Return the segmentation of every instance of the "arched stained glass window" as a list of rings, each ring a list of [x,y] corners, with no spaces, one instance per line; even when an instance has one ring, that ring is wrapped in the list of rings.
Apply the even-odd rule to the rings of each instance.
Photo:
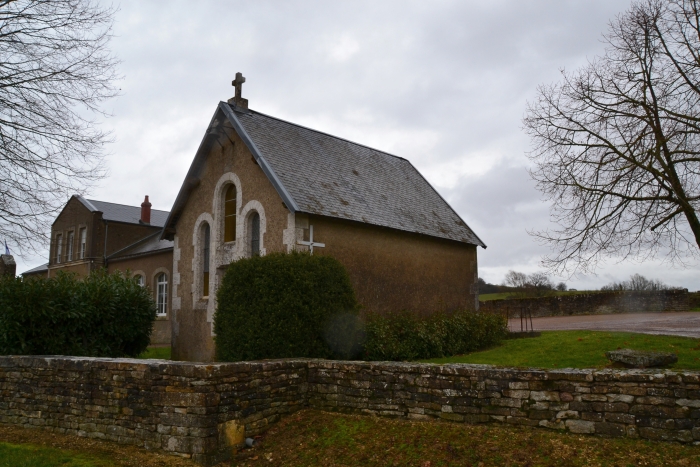
[[[236,240],[236,205],[237,191],[235,185],[231,184],[228,187],[225,194],[224,213],[224,242],[231,242]]]
[[[209,297],[209,273],[210,251],[210,228],[208,224],[204,224],[203,228],[203,232],[202,259],[203,262],[202,267],[203,272],[202,277],[203,282],[202,287],[203,292],[202,295],[204,297]]]

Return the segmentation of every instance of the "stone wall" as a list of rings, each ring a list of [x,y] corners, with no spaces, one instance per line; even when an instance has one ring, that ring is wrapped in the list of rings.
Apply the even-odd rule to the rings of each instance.
[[[537,370],[497,368],[484,365],[441,365],[381,362],[353,362],[314,360],[293,360],[215,364],[204,364],[122,359],[117,360],[61,357],[0,357],[0,423],[47,429],[80,436],[99,438],[160,450],[210,464],[229,457],[232,445],[242,442],[244,436],[255,435],[286,414],[306,406],[323,410],[420,420],[434,419],[470,423],[501,423],[621,437],[690,442],[700,439],[700,372],[660,370]]]
[[[688,294],[689,298],[689,308],[692,309],[696,309],[700,308],[700,292],[695,291],[697,292],[690,293]]]
[[[689,311],[689,295],[687,289],[648,292],[599,292],[536,298],[512,299],[495,300],[480,302],[479,312],[506,314],[509,318],[519,316],[521,312],[529,310],[533,317],[603,314],[654,312],[678,312]]]
[[[48,429],[57,432],[130,444],[192,458],[202,464],[214,464],[229,457],[231,452],[228,445],[243,441],[243,426],[247,435],[257,434],[282,415],[293,411],[304,404],[306,388],[306,362],[298,361],[244,363],[210,365],[151,360],[80,358],[72,357],[0,357],[0,423]]]

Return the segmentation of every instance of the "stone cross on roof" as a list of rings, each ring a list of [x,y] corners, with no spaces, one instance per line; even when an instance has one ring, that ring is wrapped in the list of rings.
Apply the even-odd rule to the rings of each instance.
[[[235,96],[227,101],[228,103],[243,108],[248,109],[248,103],[247,99],[242,98],[242,85],[246,80],[241,72],[236,72],[235,78],[232,82],[232,84],[235,88]]]

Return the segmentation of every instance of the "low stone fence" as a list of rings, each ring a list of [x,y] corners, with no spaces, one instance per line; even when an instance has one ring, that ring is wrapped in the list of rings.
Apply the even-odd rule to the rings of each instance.
[[[454,422],[524,425],[579,433],[685,442],[700,440],[700,372],[637,370],[535,370],[496,368],[484,365],[440,365],[384,362],[380,363],[315,360],[287,360],[241,363],[206,364],[140,360],[55,357],[0,357],[0,423],[47,429],[63,433],[110,440],[168,452],[210,465],[231,456],[231,446],[261,431],[284,415],[306,406],[323,410],[420,420],[439,419]]]
[[[696,309],[700,308],[700,292],[695,291],[697,292],[688,293],[689,299],[689,305],[690,309]]]
[[[598,292],[535,298],[505,299],[479,302],[479,312],[504,314],[510,317],[517,317],[522,312],[529,311],[532,317],[627,313],[658,312],[680,312],[689,311],[689,294],[686,288],[681,290]]]

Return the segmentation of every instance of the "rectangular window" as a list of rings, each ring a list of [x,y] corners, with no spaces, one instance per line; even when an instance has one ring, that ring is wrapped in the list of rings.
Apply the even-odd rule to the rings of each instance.
[[[74,239],[74,231],[70,231],[68,234],[67,241],[67,261],[73,261]]]
[[[55,261],[57,264],[61,263],[62,253],[62,234],[57,234],[56,237],[55,252],[56,256],[55,257]]]
[[[168,287],[167,274],[162,273],[156,278],[157,292],[157,298],[156,302],[157,306],[157,316],[163,316],[167,315],[167,291]]]
[[[87,238],[86,233],[86,228],[81,228],[80,231],[80,236],[79,255],[79,259],[85,259],[86,255],[86,242]]]

